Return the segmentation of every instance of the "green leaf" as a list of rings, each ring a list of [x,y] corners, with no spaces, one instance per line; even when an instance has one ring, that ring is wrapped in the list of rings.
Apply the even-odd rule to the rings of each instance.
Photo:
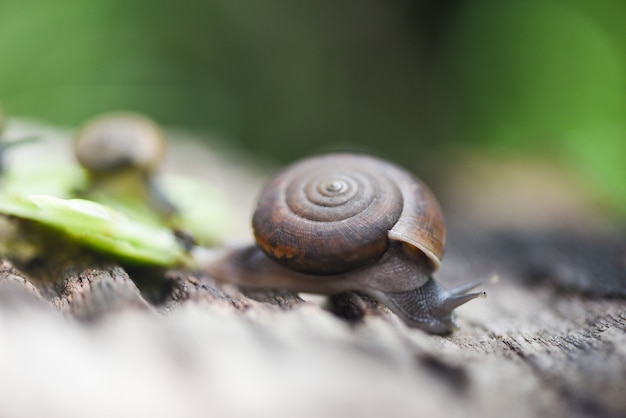
[[[168,228],[139,223],[108,207],[92,201],[81,199],[62,199],[47,195],[10,196],[0,194],[0,212],[6,214],[39,222],[61,231],[86,246],[129,262],[168,266],[184,261],[186,253]]]
[[[233,220],[231,207],[227,203],[225,197],[210,185],[185,175],[167,173],[160,176],[158,183],[166,197],[175,205],[179,212],[173,224],[166,224],[138,193],[132,189],[114,196],[100,190],[93,190],[84,198],[94,201],[123,214],[130,219],[138,223],[158,227],[175,227],[191,234],[200,245],[217,245],[232,231]],[[15,200],[16,196],[47,195],[68,199],[74,197],[77,190],[85,190],[89,179],[84,170],[76,164],[62,164],[42,165],[22,163],[11,165],[0,181],[2,194]]]

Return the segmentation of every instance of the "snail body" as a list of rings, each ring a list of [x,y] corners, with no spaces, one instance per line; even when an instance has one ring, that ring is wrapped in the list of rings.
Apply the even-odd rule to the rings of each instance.
[[[164,159],[166,147],[165,136],[159,126],[148,118],[135,113],[119,112],[99,116],[85,123],[75,136],[74,151],[77,161],[89,172],[90,190],[98,190],[110,195],[142,196],[158,214],[165,218],[169,218],[175,214],[176,210],[155,184],[155,172]]]
[[[426,185],[402,168],[374,157],[346,153],[324,155],[306,159],[287,167],[270,180],[261,194],[252,221],[256,244],[229,252],[211,263],[207,269],[216,278],[251,287],[280,288],[331,295],[349,291],[362,292],[385,304],[408,324],[436,334],[450,333],[455,327],[453,313],[454,308],[485,293],[466,294],[477,282],[448,291],[430,277],[440,266],[445,244],[445,228],[442,213],[436,199]]]

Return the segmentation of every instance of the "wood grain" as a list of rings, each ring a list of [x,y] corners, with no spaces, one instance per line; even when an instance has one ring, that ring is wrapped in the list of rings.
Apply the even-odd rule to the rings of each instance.
[[[502,276],[499,283],[484,286],[489,298],[470,302],[457,310],[460,329],[446,338],[408,328],[386,308],[363,296],[349,294],[329,299],[280,291],[262,292],[228,286],[196,272],[181,270],[159,271],[125,267],[77,249],[53,251],[19,263],[3,260],[0,271],[0,413],[4,417],[37,416],[151,416],[364,417],[622,417],[626,416],[626,237],[622,232],[605,235],[573,235],[566,231],[472,230],[451,227],[442,269],[435,276],[448,287],[494,272]],[[203,162],[195,147],[194,158]],[[207,160],[218,161],[213,154]]]

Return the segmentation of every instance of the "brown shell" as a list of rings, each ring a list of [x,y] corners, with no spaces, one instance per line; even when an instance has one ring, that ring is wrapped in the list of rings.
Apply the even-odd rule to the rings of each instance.
[[[165,140],[162,131],[155,123],[143,116],[131,113],[113,113],[100,116],[87,122],[77,133],[75,143],[75,155],[79,162],[86,168],[94,172],[106,172],[128,167],[137,168],[146,171],[151,171],[161,163],[165,153]]]
[[[434,270],[439,266],[444,244],[444,231],[442,214],[431,192],[418,180],[402,169],[390,163],[369,156],[353,154],[331,154],[306,159],[289,166],[274,177],[262,192],[253,219],[253,227],[257,243],[266,254],[280,263],[297,271],[313,274],[334,274],[343,273],[376,261],[386,250],[389,238],[407,243],[423,252],[432,260]]]
[[[404,199],[403,211],[398,221],[388,233],[389,239],[407,243],[423,252],[433,264],[433,270],[437,270],[440,266],[444,251],[446,234],[444,218],[439,204],[434,195],[426,185],[408,172],[396,166],[391,166],[394,168],[387,171],[387,175],[394,180],[400,189]]]

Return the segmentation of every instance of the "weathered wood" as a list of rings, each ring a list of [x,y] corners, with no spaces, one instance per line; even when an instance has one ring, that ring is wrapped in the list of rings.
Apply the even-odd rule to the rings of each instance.
[[[34,256],[24,257],[18,254],[15,261],[18,265],[17,269],[5,261],[7,271],[12,271],[27,280],[30,286],[36,288],[36,292],[62,312],[84,320],[90,320],[121,309],[131,308],[147,310],[151,309],[134,282],[122,268],[109,260],[79,246],[56,232],[27,221],[19,221],[17,233],[21,232],[38,252]]]
[[[498,272],[501,282],[484,286],[489,298],[471,302],[458,309],[459,330],[446,338],[407,328],[392,312],[368,298],[349,293],[328,299],[284,292],[237,289],[190,270],[152,271],[121,267],[97,256],[63,246],[63,252],[48,251],[46,257],[24,260],[17,267],[5,260],[0,267],[0,416],[239,416],[482,417],[626,417],[626,240],[623,233],[591,235],[558,231],[492,231],[450,227],[448,252],[437,278],[447,286]],[[195,148],[192,157],[205,162]],[[206,159],[219,163],[213,155]]]
[[[61,310],[67,312],[80,319],[89,320],[98,318],[106,314],[129,308],[145,310],[150,310],[150,306],[141,295],[136,286],[125,271],[121,267],[110,264],[95,264],[88,267],[71,267],[65,270],[63,279],[58,288],[59,295],[53,299],[53,303]]]
[[[241,289],[242,293],[247,297],[256,301],[266,303],[280,307],[282,309],[290,309],[305,301],[295,292],[279,289],[262,291],[258,289]]]
[[[169,310],[184,303],[197,303],[218,304],[232,308],[236,311],[244,311],[250,308],[254,302],[248,300],[239,292],[234,291],[226,292],[221,289],[218,283],[211,279],[206,277],[199,276],[195,274],[178,270],[173,270],[168,272],[165,276],[166,280],[163,286],[160,299],[158,301],[158,305],[165,310]]]
[[[37,304],[45,302],[39,291],[34,285],[25,278],[23,274],[16,269],[13,264],[6,260],[0,261],[0,304],[5,306],[10,305],[18,305],[24,303],[33,303]]]
[[[224,401],[225,392],[238,399],[257,399],[256,412],[268,416],[288,416],[306,407],[312,415],[343,416],[347,411],[367,417],[387,413],[396,416],[501,416],[503,409],[512,417],[548,416],[621,417],[626,409],[623,393],[626,373],[626,318],[622,301],[587,298],[569,294],[566,298],[550,287],[527,288],[506,279],[489,289],[489,298],[459,309],[460,331],[447,338],[408,329],[385,308],[376,307],[373,314],[366,313],[351,325],[313,303],[298,303],[286,311],[269,303],[259,303],[239,294],[235,299],[216,287],[208,279],[178,272],[168,274],[171,287],[164,316],[147,315],[135,310],[110,311],[104,324],[94,323],[89,330],[78,331],[71,322],[44,320],[33,315],[12,317],[11,322],[32,328],[29,338],[38,343],[41,326],[54,327],[57,343],[73,352],[71,344],[86,345],[94,332],[102,345],[90,361],[108,363],[112,371],[98,371],[98,382],[113,382],[121,360],[129,355],[133,362],[123,361],[129,377],[133,368],[153,367],[165,374],[160,385],[139,380],[151,391],[167,391],[169,399],[198,413],[209,410],[215,415],[228,415],[248,410],[237,401]],[[209,388],[202,396],[211,406],[192,400],[173,387],[182,383],[175,376],[180,374]],[[16,336],[6,329],[6,309],[0,302],[0,331],[3,342]],[[187,366],[181,369],[178,358],[164,342],[175,336],[177,350],[184,350]],[[160,417],[162,402],[144,399],[137,402]],[[144,354],[123,354],[126,347],[140,347]],[[59,374],[48,382],[64,382],[64,377]],[[15,368],[8,369],[8,377],[16,379]],[[116,389],[106,397],[123,397]],[[189,384],[183,384],[184,391],[195,392]],[[3,410],[12,404],[0,401]],[[147,355],[155,361],[141,358]]]

